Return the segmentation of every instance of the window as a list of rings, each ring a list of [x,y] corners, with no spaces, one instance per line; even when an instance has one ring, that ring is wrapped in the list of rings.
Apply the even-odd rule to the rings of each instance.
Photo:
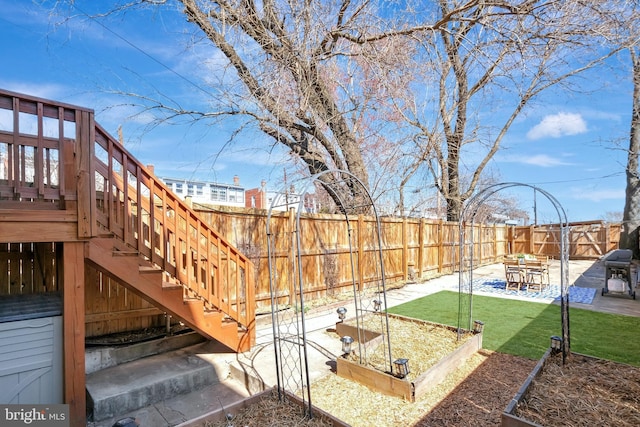
[[[231,202],[242,203],[244,202],[244,192],[241,190],[230,190],[230,197],[229,201]]]

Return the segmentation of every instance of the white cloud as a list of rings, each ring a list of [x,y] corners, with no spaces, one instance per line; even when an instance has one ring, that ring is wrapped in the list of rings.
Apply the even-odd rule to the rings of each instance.
[[[538,155],[534,155],[528,156],[524,155],[510,156],[506,156],[501,160],[505,162],[515,163],[519,163],[542,167],[546,167],[563,166],[571,165],[572,163],[565,162],[558,158],[543,154]]]
[[[587,191],[583,188],[573,188],[573,198],[581,200],[587,200],[595,202],[600,202],[606,200],[625,200],[625,190],[617,188],[615,189],[609,189],[594,191]]]
[[[16,81],[0,80],[0,87],[10,91],[46,99],[59,100],[65,92],[65,87],[59,84],[43,83],[36,83],[20,81]]]
[[[535,140],[547,137],[556,138],[567,135],[575,135],[587,132],[587,125],[581,115],[576,113],[557,113],[559,114],[545,116],[540,123],[533,127],[527,134],[527,139]]]

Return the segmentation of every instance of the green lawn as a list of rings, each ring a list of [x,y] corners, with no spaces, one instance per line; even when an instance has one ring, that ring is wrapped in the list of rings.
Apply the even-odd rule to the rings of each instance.
[[[483,348],[538,360],[547,349],[552,335],[561,336],[561,321],[559,305],[521,301],[481,296],[473,296],[473,320],[484,321]],[[570,328],[571,350],[592,356],[640,366],[640,318],[636,317],[608,314],[570,307]],[[458,292],[443,291],[391,308],[388,312],[438,323],[457,326],[458,312]]]

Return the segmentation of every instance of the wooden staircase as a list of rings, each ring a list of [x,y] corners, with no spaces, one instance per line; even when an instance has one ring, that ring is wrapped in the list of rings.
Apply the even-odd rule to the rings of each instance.
[[[237,353],[248,350],[255,343],[255,297],[254,268],[251,261],[202,220],[194,210],[155,176],[151,167],[145,167],[95,121],[93,110],[0,90],[0,111],[14,116],[10,129],[0,128],[0,209],[3,214],[3,239],[7,242],[67,242],[84,244],[85,260],[102,272],[113,277],[124,286],[207,337],[221,342]]]
[[[96,217],[96,229],[86,248],[86,259],[103,272],[114,277],[129,289],[207,337],[221,342],[236,352],[248,351],[255,342],[255,301],[253,279],[253,263],[205,223],[187,204],[172,193],[165,184],[154,176],[152,169],[144,167],[107,133],[96,124],[95,129],[95,151],[92,175],[96,177],[94,203],[90,208]]]
[[[111,276],[130,290],[168,313],[175,318],[181,319],[184,323],[209,339],[216,340],[220,342],[236,352],[247,352],[255,342],[255,335],[252,328],[242,325],[218,309],[212,307],[199,295],[190,295],[187,288],[181,284],[168,279],[166,272],[154,266],[135,253],[123,253],[121,241],[114,238],[93,238],[85,247],[85,257],[93,266]]]

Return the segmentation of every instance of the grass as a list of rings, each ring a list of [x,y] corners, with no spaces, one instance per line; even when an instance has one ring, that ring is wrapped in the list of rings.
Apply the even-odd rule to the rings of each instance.
[[[547,349],[552,335],[561,336],[561,321],[559,305],[480,296],[473,296],[473,320],[480,320],[484,322],[483,347],[487,349],[533,359],[539,359]],[[575,308],[569,308],[571,351],[614,361],[640,366],[640,318],[636,317],[610,314]],[[443,291],[391,308],[389,312],[415,318],[457,327],[458,311],[458,293],[449,291]]]

